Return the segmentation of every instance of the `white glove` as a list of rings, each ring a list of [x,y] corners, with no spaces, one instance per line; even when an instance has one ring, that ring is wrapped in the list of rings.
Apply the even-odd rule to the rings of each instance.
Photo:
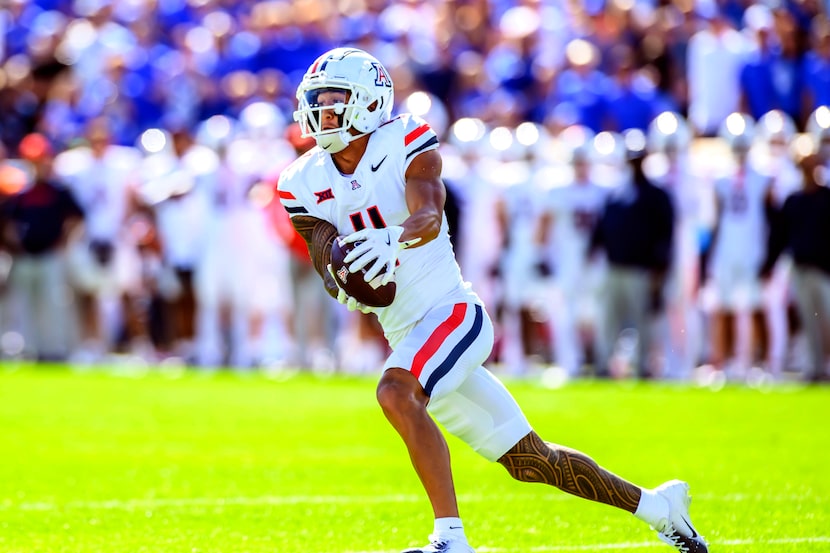
[[[346,293],[338,284],[338,290],[337,301],[346,306],[349,311],[358,310],[365,314],[371,311],[371,308],[353,298]],[[331,264],[327,264],[327,269],[336,283],[338,282],[332,270]]]
[[[403,242],[398,242],[405,229],[400,226],[391,226],[378,229],[368,228],[355,232],[343,238],[344,242],[349,243],[363,241],[356,248],[345,257],[344,262],[348,264],[349,272],[356,273],[373,262],[374,263],[364,276],[365,282],[370,282],[385,270],[379,284],[385,285],[394,279],[394,274],[399,251],[420,242],[420,238]]]

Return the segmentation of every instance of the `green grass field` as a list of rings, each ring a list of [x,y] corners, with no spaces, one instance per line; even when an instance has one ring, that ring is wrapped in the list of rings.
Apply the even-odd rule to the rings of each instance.
[[[374,401],[374,378],[297,376],[281,379],[227,375],[75,373],[61,368],[0,370],[0,551],[5,552],[324,553],[389,552],[424,543],[433,523],[430,510],[404,449]],[[530,382],[507,382],[541,436],[588,452],[610,470],[649,487],[678,476],[692,483],[694,521],[716,552],[830,552],[830,388],[782,387],[767,391],[728,387],[718,392],[670,385],[581,382],[553,391]],[[478,552],[631,551],[669,551],[646,526],[624,512],[571,497],[551,488],[514,482],[499,465],[489,464],[453,438],[449,439],[466,533]]]

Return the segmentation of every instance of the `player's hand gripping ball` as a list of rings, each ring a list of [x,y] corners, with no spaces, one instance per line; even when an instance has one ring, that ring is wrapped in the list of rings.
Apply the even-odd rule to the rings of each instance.
[[[396,292],[396,284],[393,280],[384,285],[380,283],[385,273],[381,273],[369,281],[365,281],[365,274],[373,267],[373,263],[353,273],[349,271],[348,265],[344,260],[349,253],[362,242],[347,243],[342,241],[342,236],[335,238],[331,252],[331,270],[337,284],[342,289],[350,296],[362,304],[372,307],[387,307],[393,302]]]

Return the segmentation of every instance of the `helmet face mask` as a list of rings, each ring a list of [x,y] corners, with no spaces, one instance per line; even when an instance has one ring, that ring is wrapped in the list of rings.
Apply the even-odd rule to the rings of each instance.
[[[378,60],[361,50],[350,48],[338,48],[324,54],[314,62],[305,75],[297,90],[298,109],[293,116],[300,125],[304,137],[313,137],[321,147],[331,154],[343,149],[355,138],[372,132],[390,118],[393,101],[393,85],[390,77]],[[329,109],[336,117],[336,125],[331,125],[327,118]],[[353,128],[358,134],[352,134]]]

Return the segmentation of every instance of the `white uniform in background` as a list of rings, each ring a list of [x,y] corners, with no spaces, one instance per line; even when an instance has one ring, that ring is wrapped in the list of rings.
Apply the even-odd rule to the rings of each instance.
[[[769,178],[771,198],[775,208],[780,209],[791,194],[802,189],[802,175],[790,153],[791,141],[794,134],[794,127],[787,116],[773,110],[759,120],[759,127],[764,128],[764,122],[777,120],[782,127],[788,128],[789,132],[772,133],[754,146],[750,155],[750,159],[757,171]],[[763,292],[763,298],[769,330],[769,356],[770,372],[774,375],[779,375],[784,368],[789,347],[789,326],[787,310],[790,300],[790,287],[792,264],[789,257],[782,257],[776,264]]]
[[[576,182],[550,188],[542,199],[543,209],[552,216],[552,228],[548,230],[550,238],[543,254],[552,268],[556,299],[552,311],[557,364],[566,370],[570,377],[578,376],[584,360],[580,328],[595,325],[597,314],[597,297],[601,267],[589,261],[589,249],[592,232],[607,200],[609,188],[588,181]]]
[[[487,305],[495,305],[495,286],[493,272],[499,261],[500,249],[496,245],[500,244],[501,233],[496,213],[496,206],[499,191],[487,176],[491,161],[467,154],[465,159],[442,153],[444,159],[443,174],[446,185],[455,191],[459,200],[459,215],[456,257],[464,275]]]
[[[663,160],[662,166],[652,177],[657,185],[662,187],[671,197],[675,213],[675,222],[672,263],[666,284],[665,293],[668,321],[664,355],[665,359],[664,374],[670,378],[687,379],[699,359],[702,349],[702,322],[696,299],[699,277],[699,239],[700,217],[703,199],[700,187],[701,178],[692,172],[686,158],[671,161],[661,153],[656,158]]]
[[[170,138],[166,135],[163,150],[151,152],[144,160],[141,169],[141,184],[138,191],[139,200],[153,208],[161,250],[164,272],[179,274],[175,286],[168,286],[170,292],[175,291],[175,295],[165,298],[175,304],[188,294],[186,283],[181,279],[188,274],[192,275],[195,307],[194,320],[185,319],[186,313],[177,311],[172,318],[174,329],[174,348],[177,354],[189,359],[193,354],[193,344],[191,340],[195,340],[195,320],[199,311],[198,299],[196,290],[197,268],[207,245],[209,224],[212,216],[212,200],[216,188],[220,164],[217,154],[208,147],[197,144],[192,145],[179,157],[173,151]],[[189,309],[178,304],[176,309]],[[189,334],[192,330],[194,334],[192,338]]]
[[[197,266],[195,288],[200,307],[197,317],[197,361],[204,366],[218,366],[226,357],[232,367],[243,368],[270,362],[285,356],[287,346],[284,322],[291,310],[292,287],[286,250],[273,233],[263,208],[273,196],[273,190],[261,183],[261,178],[273,164],[285,163],[288,151],[281,145],[282,140],[254,139],[244,136],[229,142],[217,169],[217,177],[211,200],[211,216],[206,226],[207,239]],[[226,347],[222,329],[222,308],[227,309],[230,340]]]
[[[715,191],[720,208],[718,233],[712,254],[709,268],[714,292],[713,299],[715,306],[734,311],[744,311],[760,308],[761,302],[759,271],[765,255],[768,231],[765,215],[765,201],[770,184],[769,178],[755,171],[751,165],[744,165],[729,176],[718,178],[715,183]]]
[[[96,157],[91,149],[85,146],[67,150],[55,158],[55,172],[65,182],[84,213],[83,234],[72,242],[67,252],[68,272],[71,285],[81,292],[96,297],[102,315],[103,343],[89,346],[97,348],[111,346],[122,317],[120,298],[124,294],[137,292],[140,287],[138,254],[125,228],[129,207],[131,186],[134,186],[141,160],[140,151],[130,147],[111,145],[106,147],[101,157]]]
[[[548,302],[544,295],[544,282],[538,271],[539,253],[534,237],[540,211],[540,199],[542,192],[528,162],[523,160],[502,162],[487,173],[498,195],[497,202],[505,218],[502,243],[506,244],[501,252],[499,279],[497,286],[499,300],[502,308],[499,319],[502,336],[502,359],[508,372],[514,374],[525,374],[531,367],[530,351],[526,351],[522,338],[522,311],[535,314],[534,320],[540,320],[547,312],[546,306]]]

